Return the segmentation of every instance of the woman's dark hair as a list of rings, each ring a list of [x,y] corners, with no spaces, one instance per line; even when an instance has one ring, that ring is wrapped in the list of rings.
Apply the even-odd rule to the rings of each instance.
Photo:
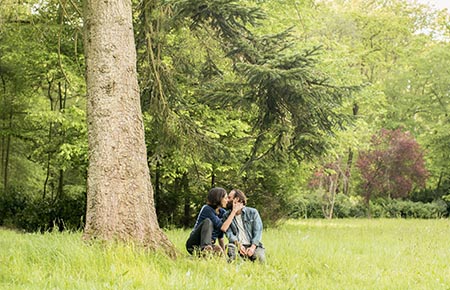
[[[224,188],[216,187],[214,188],[212,188],[208,193],[207,199],[207,203],[214,208],[220,207],[222,199],[226,196],[227,193],[225,189]]]
[[[234,191],[235,195],[234,193],[234,198],[238,198],[239,201],[243,203],[243,205],[247,205],[246,204],[247,199],[246,196],[241,190],[237,189],[233,189],[232,191]]]

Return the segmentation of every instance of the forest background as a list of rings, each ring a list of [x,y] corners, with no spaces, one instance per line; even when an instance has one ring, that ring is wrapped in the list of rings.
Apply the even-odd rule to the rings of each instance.
[[[236,187],[247,193],[250,205],[259,209],[265,223],[270,224],[284,218],[339,217],[405,217],[434,218],[447,217],[450,198],[450,128],[449,120],[450,64],[450,15],[447,10],[435,10],[426,5],[399,0],[385,1],[309,1],[258,0],[250,1],[215,0],[175,1],[143,0],[133,1],[139,80],[150,169],[159,223],[163,227],[191,227],[210,187],[219,186],[229,189]],[[81,1],[23,1],[1,0],[0,23],[0,225],[28,230],[79,229],[83,227],[86,207],[86,180],[88,157]]]

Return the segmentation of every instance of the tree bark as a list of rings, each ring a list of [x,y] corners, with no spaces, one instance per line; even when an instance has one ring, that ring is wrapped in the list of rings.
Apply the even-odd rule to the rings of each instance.
[[[351,147],[349,147],[348,150],[347,166],[343,177],[343,193],[346,195],[350,194],[349,193],[349,186],[351,177],[351,173],[353,162],[353,155],[354,155],[353,151]],[[354,117],[358,116],[359,111],[359,107],[357,103],[353,104],[352,112]]]
[[[183,191],[184,199],[184,211],[183,224],[184,228],[188,228],[191,224],[191,202],[190,198],[191,194],[189,187],[189,181],[188,174],[186,171],[183,175],[182,182]]]
[[[6,146],[4,158],[4,162],[3,181],[4,189],[6,190],[8,186],[9,162],[10,155],[11,141],[11,135],[12,134],[8,133],[6,139]],[[13,116],[12,109],[9,113],[8,130],[12,130],[12,120]]]
[[[2,110],[0,110],[0,129],[1,135],[0,133],[1,138],[0,151],[1,149],[0,168],[0,172],[1,180],[3,183],[3,188],[5,192],[6,190],[6,184],[4,184],[4,169],[6,149],[6,139],[5,132],[7,127],[6,126],[6,112]],[[1,74],[0,77],[3,86],[2,103],[4,109],[5,111],[8,106],[7,107],[6,96],[6,82],[3,76]]]
[[[163,248],[169,255],[174,256],[173,246],[159,227],[157,220],[147,160],[143,122],[140,105],[140,97],[136,71],[136,55],[133,31],[131,0],[86,0],[84,8],[84,12],[87,97],[87,110],[89,153],[89,161],[87,187],[87,203],[86,224],[83,237],[89,239],[130,241],[150,249]]]

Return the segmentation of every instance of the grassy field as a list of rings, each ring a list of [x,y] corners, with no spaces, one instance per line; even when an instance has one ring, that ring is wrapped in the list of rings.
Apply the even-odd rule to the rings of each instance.
[[[0,230],[0,289],[450,289],[450,220],[377,220],[308,220],[290,221],[278,228],[265,230],[262,238],[266,248],[267,263],[263,265],[239,260],[231,264],[220,258],[206,259],[192,258],[185,254],[184,243],[189,233],[182,230],[166,231],[169,237],[183,254],[178,260],[172,260],[160,254],[144,252],[131,246],[115,245],[104,247],[97,245],[88,245],[82,242],[80,233],[22,234],[6,230]]]

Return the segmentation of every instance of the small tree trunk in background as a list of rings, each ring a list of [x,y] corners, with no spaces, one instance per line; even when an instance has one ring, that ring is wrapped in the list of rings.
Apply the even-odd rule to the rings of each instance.
[[[183,175],[182,179],[182,183],[184,198],[184,209],[183,226],[186,228],[190,227],[191,213],[190,197],[191,193],[189,187],[189,181],[188,174],[186,171]]]
[[[9,161],[10,156],[11,140],[11,133],[9,133],[8,134],[6,138],[6,145],[4,159],[3,177],[3,181],[4,189],[6,189],[8,185]],[[8,132],[12,131],[12,123],[13,115],[12,108],[9,114],[8,128]]]
[[[52,152],[54,151],[49,149],[47,153],[46,175],[46,176],[43,187],[43,193],[42,198],[45,199],[47,194],[48,185],[50,178],[51,172],[51,168]],[[50,111],[54,112],[54,100],[52,94],[52,89],[53,81],[48,79],[48,83],[47,96],[49,100],[50,107]],[[53,129],[54,131],[53,125],[54,127],[53,122],[50,122],[49,126],[48,137],[48,144],[52,144],[53,142]],[[53,186],[52,188],[52,200],[53,198]]]
[[[444,172],[445,171],[441,170],[439,176],[437,184],[435,190],[438,191],[440,189],[443,177]]]
[[[364,196],[364,201],[366,205],[367,214],[367,218],[371,219],[370,218],[372,217],[371,214],[370,201],[371,195],[370,193],[366,193],[365,198]]]
[[[348,152],[347,164],[343,178],[343,192],[345,195],[349,194],[349,187],[351,176],[351,171],[353,163],[353,155],[354,155],[351,147],[349,147]],[[352,110],[353,116],[357,116],[359,111],[359,107],[357,103],[354,103]]]
[[[48,183],[50,178],[50,169],[51,171],[50,165],[51,163],[52,153],[48,151],[47,156],[46,173],[46,177],[44,181],[43,190],[42,199],[45,199],[47,194]],[[49,126],[48,141],[50,145],[52,141],[52,135],[53,125],[52,121]]]
[[[6,149],[6,137],[4,133],[6,130],[6,113],[2,110],[0,110],[1,115],[0,116],[0,130],[2,131],[2,134],[0,134],[1,138],[0,151],[1,149],[0,170],[0,174],[2,182],[3,183],[4,181],[4,169]],[[3,87],[2,102],[3,109],[7,109],[6,94],[6,82],[4,78],[0,74],[0,78],[2,82]],[[3,188],[5,191],[6,189],[6,184],[3,184]]]
[[[161,196],[162,196],[160,178],[161,180],[161,164],[159,160],[158,159],[156,163],[155,176],[155,186],[154,184],[155,189],[154,193],[155,209],[157,209],[157,215],[161,210],[162,199]]]
[[[64,87],[64,93],[63,91],[61,82],[58,82],[59,105],[59,109],[60,113],[64,114],[65,112],[65,105],[67,96],[67,92],[66,85]],[[57,201],[58,200],[62,199],[64,191],[64,170],[60,169],[59,172],[58,177],[59,175],[56,197]],[[59,144],[63,144],[65,141],[65,134],[64,130],[58,130],[58,134],[61,138],[60,139]]]
[[[339,174],[337,174],[336,177],[334,175],[330,176],[329,197],[330,195],[330,205],[328,219],[332,219],[333,218],[335,202],[336,198],[336,194],[337,188],[338,187],[337,183],[339,179]]]
[[[213,163],[212,167],[211,176],[211,188],[214,188],[215,186],[215,166]]]
[[[349,148],[348,151],[348,155],[347,164],[343,177],[343,194],[347,195],[349,192],[349,186],[351,175],[351,170],[353,162],[353,152],[351,148]]]
[[[89,153],[86,224],[83,239],[117,240],[131,241],[151,249],[163,248],[168,253],[174,255],[174,248],[160,228],[157,221],[147,159],[142,115],[140,105],[140,96],[136,71],[136,55],[133,31],[131,0],[86,0],[84,10],[87,99],[87,110]]]

